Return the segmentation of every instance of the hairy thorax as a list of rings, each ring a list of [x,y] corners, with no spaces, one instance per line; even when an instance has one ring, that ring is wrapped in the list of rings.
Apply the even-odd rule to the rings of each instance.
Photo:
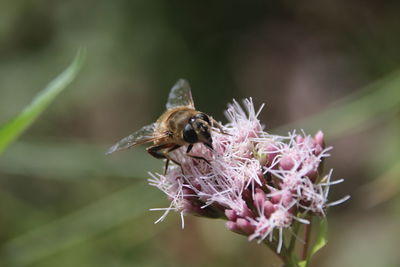
[[[165,135],[167,133],[166,137],[158,140],[154,143],[157,144],[172,142],[180,145],[184,145],[187,143],[183,139],[182,135],[183,129],[188,122],[191,117],[195,115],[200,112],[188,107],[183,106],[181,107],[177,107],[169,110],[162,115],[157,121],[157,127],[155,131],[155,134]]]

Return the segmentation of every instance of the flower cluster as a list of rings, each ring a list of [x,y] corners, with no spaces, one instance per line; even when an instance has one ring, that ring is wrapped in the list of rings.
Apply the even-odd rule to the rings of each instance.
[[[343,180],[331,181],[332,170],[325,175],[321,174],[323,161],[329,154],[330,147],[325,148],[323,132],[319,132],[313,136],[304,134],[298,135],[295,131],[286,136],[271,135],[263,130],[263,126],[257,118],[260,111],[255,110],[251,99],[245,99],[244,103],[245,111],[236,101],[227,108],[226,116],[230,123],[222,126],[225,134],[216,129],[212,134],[214,151],[201,144],[196,144],[189,154],[204,157],[206,161],[186,156],[186,148],[182,148],[170,154],[181,163],[181,167],[175,165],[170,167],[166,175],[151,174],[150,184],[157,187],[167,195],[171,202],[164,214],[157,222],[163,220],[169,211],[173,210],[181,213],[183,227],[183,216],[187,214],[213,218],[223,218],[227,220],[226,227],[232,231],[248,236],[249,240],[257,240],[261,242],[275,242],[278,254],[281,249],[283,241],[283,229],[290,229],[295,220],[308,225],[307,215],[325,216],[326,207],[344,202],[348,197],[329,204],[327,199],[330,186]]]

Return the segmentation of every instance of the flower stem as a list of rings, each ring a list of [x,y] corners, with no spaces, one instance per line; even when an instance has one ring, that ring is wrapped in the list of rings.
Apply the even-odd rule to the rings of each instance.
[[[295,222],[293,228],[293,234],[290,241],[288,249],[288,253],[293,253],[293,249],[294,250],[297,237],[297,234],[300,228],[300,224],[299,222]]]
[[[306,260],[307,258],[308,251],[309,247],[311,234],[312,222],[312,218],[310,218],[310,224],[305,225],[304,240],[305,243],[304,243],[302,255],[302,260]]]

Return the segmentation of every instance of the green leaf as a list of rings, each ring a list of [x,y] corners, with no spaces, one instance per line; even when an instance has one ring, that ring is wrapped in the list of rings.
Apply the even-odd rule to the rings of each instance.
[[[311,259],[313,255],[326,245],[327,243],[328,226],[327,219],[326,220],[325,218],[320,221],[319,231],[317,235],[316,241],[311,250],[308,257],[309,261]]]
[[[67,69],[52,81],[48,85],[45,89],[41,91],[21,113],[0,127],[0,154],[30,126],[48,106],[60,92],[64,89],[73,81],[80,69],[84,60],[85,54],[85,50],[80,49],[72,62]]]
[[[298,262],[298,266],[301,267],[307,267],[312,258],[316,252],[317,252],[327,244],[327,243],[328,224],[326,218],[325,218],[320,221],[319,230],[319,231],[317,235],[316,240],[313,246],[308,254],[307,259],[302,261]]]

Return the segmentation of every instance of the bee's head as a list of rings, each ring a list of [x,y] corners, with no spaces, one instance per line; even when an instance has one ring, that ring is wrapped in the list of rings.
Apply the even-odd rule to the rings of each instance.
[[[195,143],[199,142],[204,143],[208,148],[213,149],[212,145],[211,130],[210,120],[209,116],[203,113],[199,113],[192,117],[191,117],[186,125],[183,130],[183,139],[187,142],[192,144]]]

